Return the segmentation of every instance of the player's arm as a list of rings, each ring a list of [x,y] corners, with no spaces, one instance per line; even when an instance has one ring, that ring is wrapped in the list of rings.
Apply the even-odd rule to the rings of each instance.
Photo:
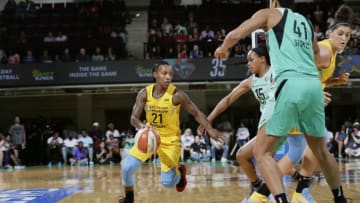
[[[244,80],[237,86],[226,96],[220,101],[208,116],[207,119],[210,121],[208,122],[213,122],[214,119],[223,112],[231,105],[241,96],[250,91],[251,87],[251,85],[252,77],[250,77]]]
[[[316,59],[316,65],[319,70],[324,69],[329,67],[331,59],[331,51],[327,46],[323,45],[319,45],[319,50],[318,57]]]
[[[340,85],[346,85],[348,83],[349,79],[350,73],[346,72],[344,72],[340,74],[339,77],[331,77],[327,80],[325,81],[326,87],[330,87]]]
[[[133,107],[130,120],[132,126],[139,129],[145,127],[145,125],[141,122],[140,117],[144,109],[145,104],[147,97],[146,89],[144,88],[141,90],[140,90],[137,96],[136,101]]]
[[[176,105],[180,105],[185,108],[185,110],[195,118],[195,120],[205,128],[209,135],[215,139],[217,139],[219,137],[217,132],[212,126],[205,116],[199,109],[191,100],[186,93],[181,90],[177,89],[173,97],[173,104]]]
[[[215,57],[220,58],[227,58],[229,55],[229,50],[241,39],[242,39],[251,34],[251,32],[255,31],[256,29],[265,28],[267,27],[268,20],[272,11],[271,9],[262,9],[257,12],[250,18],[245,21],[235,29],[228,33],[224,40],[224,41],[220,47],[215,51]]]

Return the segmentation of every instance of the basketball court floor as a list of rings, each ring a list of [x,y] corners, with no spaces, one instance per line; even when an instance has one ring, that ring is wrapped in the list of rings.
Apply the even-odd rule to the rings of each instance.
[[[117,164],[113,165],[88,167],[55,167],[51,168],[45,167],[28,167],[22,170],[4,171],[0,171],[0,202],[12,202],[25,203],[29,202],[44,203],[56,202],[65,203],[103,203],[117,202],[120,197],[124,195],[123,189],[120,177],[121,166]],[[146,163],[139,169],[136,175],[136,185],[135,202],[142,203],[200,203],[204,202],[209,203],[239,203],[246,195],[248,191],[248,182],[243,172],[237,167],[231,165],[218,162],[216,163],[187,163],[188,170],[188,185],[185,191],[181,193],[176,192],[175,189],[167,189],[162,186],[160,182],[160,168],[158,164]],[[338,161],[341,174],[344,191],[347,197],[351,198],[353,203],[360,203],[360,159],[343,159]],[[312,190],[315,200],[319,203],[332,203],[332,196],[323,177],[313,183]],[[296,182],[291,182],[291,177],[284,178],[290,198],[296,186]]]

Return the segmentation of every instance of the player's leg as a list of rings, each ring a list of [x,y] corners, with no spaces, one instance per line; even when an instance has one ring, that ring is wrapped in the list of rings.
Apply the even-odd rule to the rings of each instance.
[[[334,158],[328,151],[325,144],[325,140],[321,138],[312,137],[310,136],[306,136],[307,141],[309,146],[311,150],[314,154],[318,161],[323,172],[327,182],[333,193],[335,202],[338,203],[346,202],[342,189],[340,179],[339,170],[336,162]]]
[[[158,153],[161,165],[161,183],[164,187],[169,188],[173,188],[176,184],[176,189],[179,193],[185,190],[187,184],[186,173],[186,167],[184,164],[180,164],[178,163],[180,159],[181,153],[181,146],[176,144],[174,145],[167,146],[161,145],[157,152]]]
[[[250,182],[250,189],[249,194],[241,201],[244,202],[250,202],[255,200],[253,199],[264,201],[262,200],[267,201],[270,194],[270,192],[267,187],[264,181],[258,177],[257,173],[256,172],[255,166],[252,159],[254,158],[254,149],[256,141],[256,137],[254,137],[237,151],[236,158],[239,164],[239,165],[244,171]]]
[[[315,157],[312,153],[309,147],[306,147],[303,158],[300,172],[298,174],[298,183],[295,191],[292,197],[292,202],[294,203],[303,202],[307,202],[311,203],[315,202],[311,194],[310,195],[309,187],[312,181],[312,174],[314,169],[317,164],[316,158]]]
[[[331,189],[334,196],[334,201],[337,203],[342,203],[347,201],[344,197],[341,185],[340,178],[339,170],[336,162],[334,158],[327,149],[325,142],[324,135],[325,117],[322,91],[320,81],[316,78],[312,79],[307,79],[302,81],[301,86],[306,88],[306,91],[301,92],[301,96],[299,102],[298,101],[300,131],[304,132],[308,145],[311,150],[314,154],[323,172],[328,184]]]
[[[162,171],[161,172],[161,183],[164,187],[168,188],[172,188],[179,182],[181,177],[180,174],[176,175],[176,170],[177,169],[173,168],[166,172]]]
[[[264,177],[265,181],[268,186],[270,190],[275,196],[279,194],[285,194],[285,189],[282,183],[282,175],[280,169],[277,164],[277,162],[273,159],[273,155],[275,150],[275,147],[282,137],[267,135],[265,133],[265,125],[259,129],[257,136],[256,143],[254,151],[257,162],[262,175]]]
[[[276,149],[280,145],[284,142],[289,131],[298,124],[298,114],[297,103],[298,97],[297,92],[293,89],[299,89],[299,87],[296,80],[291,80],[278,78],[276,82],[276,91],[274,94],[274,98],[276,101],[272,116],[266,124],[266,128],[263,126],[258,132],[255,150],[255,156],[259,166],[260,171],[276,201],[285,203],[289,202],[288,198],[285,192],[285,188],[282,181],[282,174],[277,162],[273,159],[272,154]]]
[[[278,162],[278,164],[282,173],[282,174],[287,175],[293,176],[294,174],[293,169],[295,165],[299,163],[303,156],[305,148],[306,148],[306,141],[304,135],[300,135],[296,134],[296,135],[289,134],[287,138],[287,142],[289,147],[289,149],[286,155],[281,158]]]
[[[254,148],[256,141],[256,137],[254,137],[248,142],[244,145],[237,151],[236,158],[240,166],[244,171],[249,180],[252,184],[257,182],[259,181],[259,177],[257,176],[255,166],[252,160],[252,159],[254,156]]]
[[[133,146],[129,153],[129,154],[125,159],[121,169],[122,183],[124,187],[125,193],[125,197],[124,199],[120,199],[119,203],[133,203],[134,201],[134,193],[135,175],[134,175],[137,169],[141,166],[144,161],[148,159],[150,155],[141,152],[134,146]]]

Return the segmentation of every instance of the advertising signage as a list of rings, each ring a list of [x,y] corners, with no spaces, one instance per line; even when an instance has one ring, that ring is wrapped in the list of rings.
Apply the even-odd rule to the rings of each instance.
[[[157,60],[126,60],[122,61],[97,63],[93,62],[83,63],[62,63],[40,64],[0,65],[0,88],[47,86],[59,86],[113,84],[131,84],[153,82],[152,69],[153,65],[160,61]],[[188,59],[163,59],[171,65],[174,71],[174,82],[198,82],[221,81],[240,81],[248,77],[250,73],[248,69],[244,58],[214,59],[207,58],[194,60]],[[341,56],[338,63],[341,70],[351,71],[351,78],[360,78],[360,55],[354,55],[352,56]]]

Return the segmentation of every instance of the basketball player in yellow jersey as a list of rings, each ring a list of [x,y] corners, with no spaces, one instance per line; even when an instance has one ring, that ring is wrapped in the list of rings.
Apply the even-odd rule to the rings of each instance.
[[[180,106],[184,107],[206,130],[211,137],[217,140],[220,135],[218,131],[213,128],[204,115],[185,93],[171,84],[173,73],[171,66],[165,62],[161,62],[160,64],[156,64],[153,69],[153,76],[156,82],[140,90],[137,96],[136,101],[131,114],[131,124],[137,129],[148,127],[141,122],[140,118],[144,109],[146,113],[147,124],[156,129],[160,133],[161,142],[157,152],[159,156],[161,164],[161,184],[168,188],[173,188],[176,184],[176,191],[181,192],[184,190],[187,183],[186,176],[186,166],[178,164],[181,152],[180,139],[180,125],[179,118]],[[134,146],[130,151],[122,167],[122,180],[126,195],[124,199],[120,199],[120,203],[134,203],[134,174],[144,161],[148,159],[151,155],[146,153],[141,152]]]
[[[337,11],[335,15],[335,20],[334,24],[329,26],[327,33],[329,38],[319,42],[320,54],[316,61],[316,64],[319,70],[319,78],[322,84],[322,88],[324,89],[331,86],[342,85],[347,84],[349,79],[349,73],[345,72],[341,73],[338,77],[332,77],[336,66],[336,57],[337,53],[343,50],[346,46],[351,36],[351,25],[352,9],[346,5],[342,5]],[[302,201],[300,202],[305,202],[300,196],[298,201],[294,201],[294,197],[302,193],[303,197],[306,200],[311,196],[303,191],[307,191],[310,183],[311,177],[315,168],[317,165],[317,161],[311,150],[307,147],[305,151],[300,173],[299,181],[292,202],[296,203]],[[327,103],[331,102],[331,94],[324,92],[324,96],[327,97]]]

